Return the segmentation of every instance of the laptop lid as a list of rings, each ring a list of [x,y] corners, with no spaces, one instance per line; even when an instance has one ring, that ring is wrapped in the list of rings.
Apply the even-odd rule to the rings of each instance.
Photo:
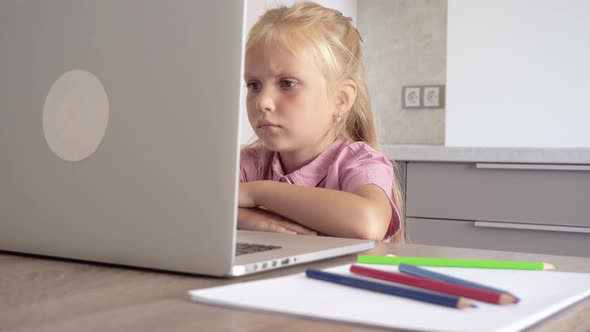
[[[197,273],[220,275],[229,273],[232,265],[235,235],[240,76],[244,2],[229,0],[204,1],[184,0],[158,1],[136,0],[117,1],[33,0],[29,1],[0,1],[0,178],[0,250],[28,253]]]

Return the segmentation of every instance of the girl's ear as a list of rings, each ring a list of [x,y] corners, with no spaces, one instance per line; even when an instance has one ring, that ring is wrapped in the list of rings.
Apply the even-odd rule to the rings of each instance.
[[[355,82],[348,79],[343,81],[340,85],[337,96],[336,114],[334,115],[342,117],[347,112],[351,109],[355,101],[357,92],[357,86]]]

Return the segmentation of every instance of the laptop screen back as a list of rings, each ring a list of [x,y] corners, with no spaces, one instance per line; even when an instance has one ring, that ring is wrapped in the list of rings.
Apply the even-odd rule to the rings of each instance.
[[[196,1],[190,0],[154,1],[136,0],[116,1],[35,0],[37,1],[0,1],[0,180],[0,250],[12,251],[208,274],[222,274],[230,270],[235,236],[240,76],[243,20],[243,3],[239,1]]]

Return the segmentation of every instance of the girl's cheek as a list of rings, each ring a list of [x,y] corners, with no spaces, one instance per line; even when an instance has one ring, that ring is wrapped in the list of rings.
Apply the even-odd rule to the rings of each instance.
[[[282,105],[291,109],[301,109],[305,107],[305,103],[303,99],[296,96],[290,96],[285,98],[284,97]]]

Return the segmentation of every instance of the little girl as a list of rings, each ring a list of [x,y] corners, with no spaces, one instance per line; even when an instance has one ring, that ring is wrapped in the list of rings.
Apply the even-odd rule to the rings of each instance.
[[[251,29],[246,45],[244,78],[248,88],[247,109],[249,121],[259,140],[241,151],[238,228],[244,230],[270,231],[297,234],[320,234],[342,237],[401,242],[404,238],[399,210],[401,203],[399,188],[394,178],[392,164],[384,155],[376,150],[377,142],[358,31],[351,25],[351,19],[343,16],[340,12],[312,3],[299,3],[289,8],[283,7],[267,11]]]

